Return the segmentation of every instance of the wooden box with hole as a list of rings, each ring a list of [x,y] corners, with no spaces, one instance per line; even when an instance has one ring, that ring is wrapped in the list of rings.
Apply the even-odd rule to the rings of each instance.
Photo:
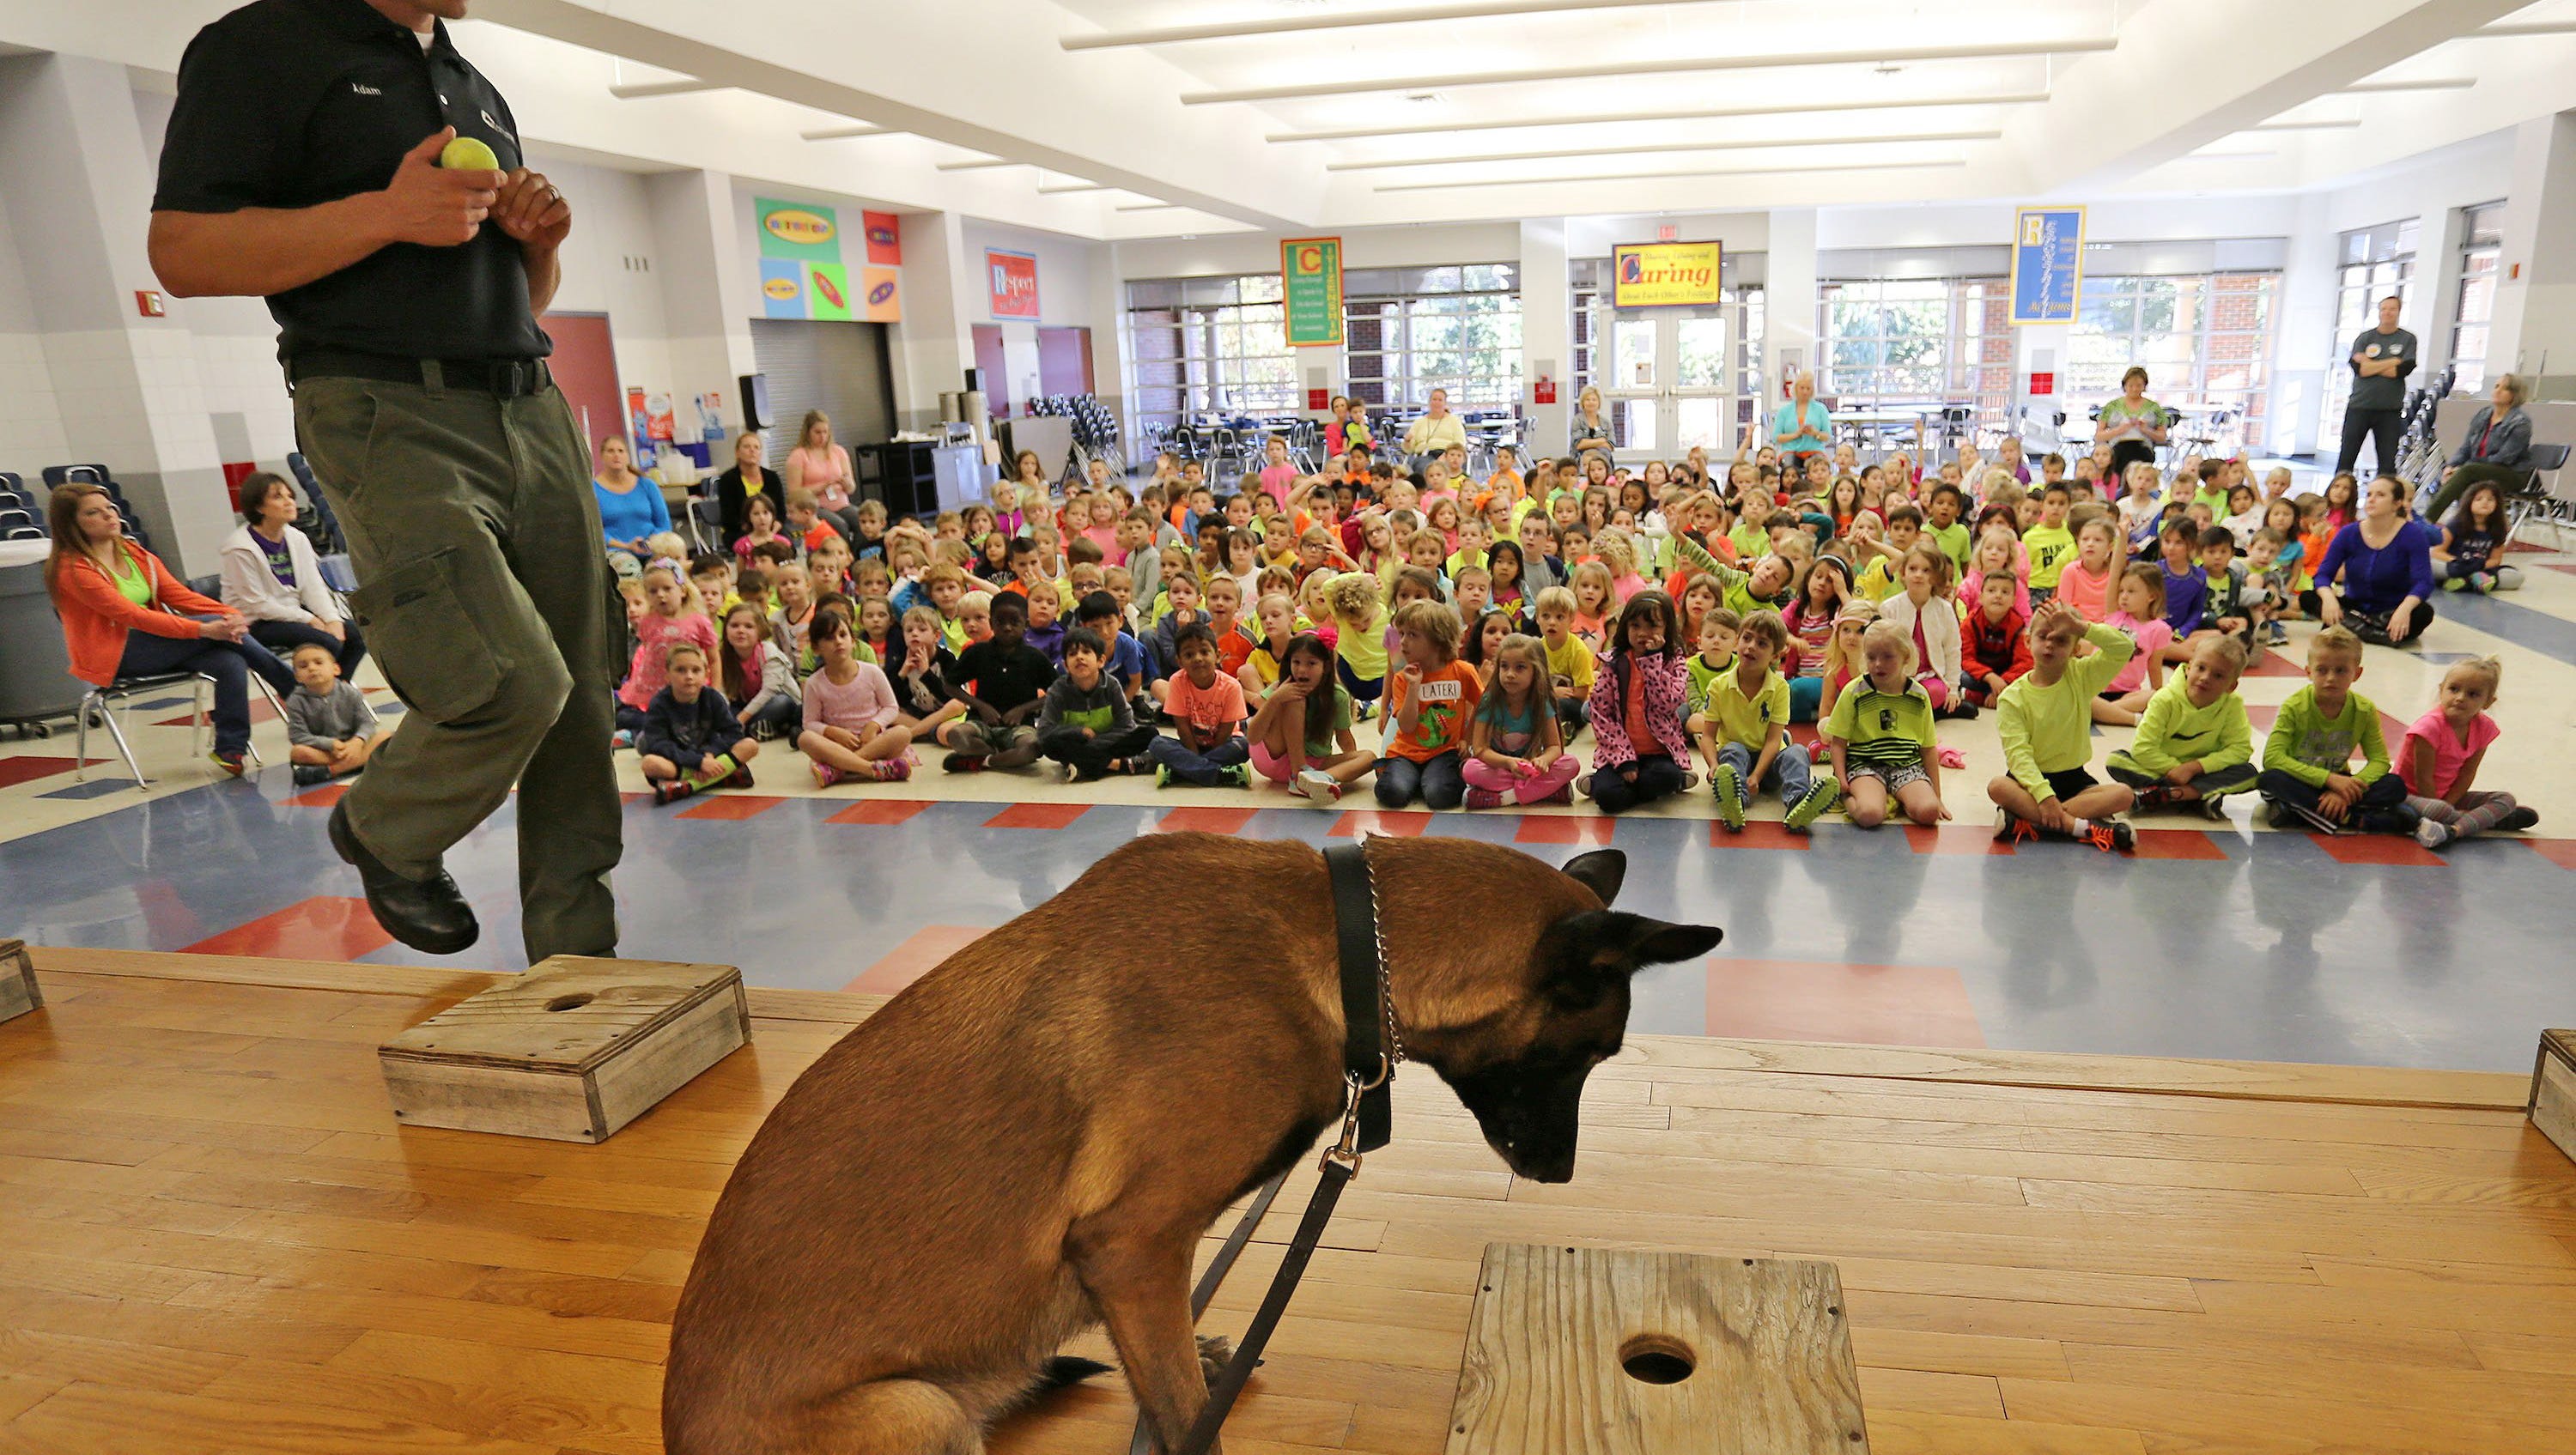
[[[1830,1263],[1491,1242],[1486,1246],[1450,1423],[1447,1455],[1865,1455],[1868,1448],[1856,1367],[1836,1267]]]
[[[2527,1112],[2531,1123],[2570,1158],[2576,1158],[2576,1029],[2551,1029],[2543,1032]]]
[[[603,1141],[750,1039],[750,1023],[739,970],[730,966],[558,956],[455,1005],[379,1047],[380,1060],[396,1116],[404,1124],[593,1143]]]
[[[31,958],[23,942],[15,939],[0,939],[0,1022],[5,1022],[41,1007],[43,1003],[41,991],[33,971]]]

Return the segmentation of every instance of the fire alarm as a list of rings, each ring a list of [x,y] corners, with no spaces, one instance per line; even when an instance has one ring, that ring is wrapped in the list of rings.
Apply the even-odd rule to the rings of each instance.
[[[160,318],[166,316],[166,307],[163,295],[155,290],[137,290],[135,296],[139,315],[148,318]]]

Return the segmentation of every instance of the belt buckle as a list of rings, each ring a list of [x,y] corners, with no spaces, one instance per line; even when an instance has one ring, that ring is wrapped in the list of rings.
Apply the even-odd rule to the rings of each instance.
[[[522,371],[525,364],[515,360],[495,362],[491,367],[491,376],[495,394],[504,399],[514,398],[529,391],[524,386]]]

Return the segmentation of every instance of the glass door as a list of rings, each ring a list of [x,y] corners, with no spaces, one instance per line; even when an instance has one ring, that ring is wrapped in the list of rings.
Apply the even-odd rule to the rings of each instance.
[[[1678,458],[1697,446],[1718,457],[1732,455],[1740,393],[1735,364],[1735,322],[1724,309],[1693,315],[1660,312],[1613,315],[1609,330],[1609,376],[1601,388],[1612,416],[1619,463],[1640,468],[1647,460]]]

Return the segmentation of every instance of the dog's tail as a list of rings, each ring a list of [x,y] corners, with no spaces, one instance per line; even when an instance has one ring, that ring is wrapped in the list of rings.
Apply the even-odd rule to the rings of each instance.
[[[1113,1366],[1091,1359],[1073,1356],[1057,1356],[1047,1361],[1042,1367],[1039,1380],[1032,1393],[1041,1393],[1072,1386],[1098,1375],[1112,1372]]]

